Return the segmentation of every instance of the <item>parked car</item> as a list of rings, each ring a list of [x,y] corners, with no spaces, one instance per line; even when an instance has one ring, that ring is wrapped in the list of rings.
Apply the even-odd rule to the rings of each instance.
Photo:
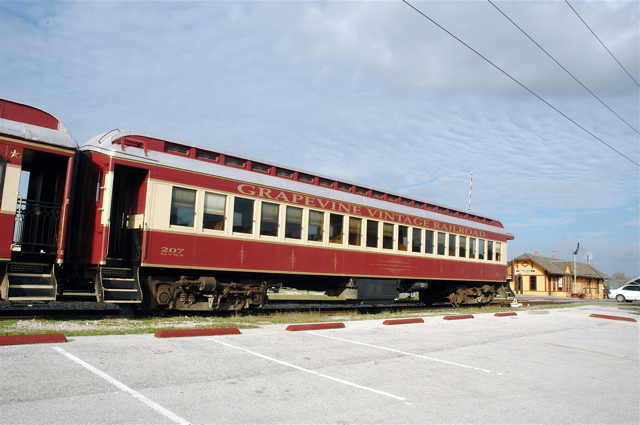
[[[619,302],[630,302],[636,300],[640,300],[640,285],[634,283],[630,283],[632,284],[627,284],[617,289],[610,290],[609,294],[609,298],[615,299]]]

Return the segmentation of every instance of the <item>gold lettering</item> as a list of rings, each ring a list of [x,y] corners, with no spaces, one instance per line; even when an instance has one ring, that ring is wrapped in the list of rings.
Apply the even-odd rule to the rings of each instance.
[[[290,202],[286,193],[285,192],[281,192],[273,199],[286,202]]]
[[[260,187],[258,196],[261,197],[271,199],[273,199],[271,195],[270,196],[271,190],[263,187]]]
[[[248,195],[255,195],[255,186],[247,184],[241,184],[237,188],[239,192]]]

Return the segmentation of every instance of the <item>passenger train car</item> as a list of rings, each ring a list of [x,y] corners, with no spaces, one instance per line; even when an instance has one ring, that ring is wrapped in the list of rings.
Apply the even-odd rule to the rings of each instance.
[[[281,286],[320,291],[345,299],[382,301],[395,299],[400,292],[416,292],[426,304],[448,299],[453,305],[487,303],[504,287],[506,276],[507,241],[514,238],[497,220],[293,168],[141,132],[116,130],[94,137],[79,148],[62,123],[42,110],[7,100],[0,100],[0,167],[2,188],[0,254],[2,281],[0,296],[6,300],[55,300],[75,294],[90,294],[99,302],[140,305],[144,310],[237,310],[264,306],[268,288]]]

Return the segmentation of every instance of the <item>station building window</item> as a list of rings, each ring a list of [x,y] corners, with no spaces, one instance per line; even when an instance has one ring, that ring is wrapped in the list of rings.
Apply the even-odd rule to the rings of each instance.
[[[451,256],[456,256],[456,241],[457,235],[453,234],[449,234],[449,240],[448,255]]]
[[[459,257],[466,257],[466,252],[467,246],[466,248],[467,242],[467,237],[463,236],[460,236],[459,239]]]
[[[173,187],[171,205],[170,224],[178,226],[193,227],[194,225],[196,190],[195,190]]]
[[[445,255],[446,249],[446,234],[441,232],[438,232],[437,239],[437,254],[440,255]]]
[[[349,245],[356,246],[361,246],[362,224],[362,219],[354,217],[349,217]]]
[[[286,238],[297,239],[301,239],[302,229],[302,215],[303,211],[302,208],[287,206],[286,211],[285,236]]]
[[[398,228],[398,250],[401,251],[407,251],[408,247],[408,227],[406,226],[399,225]]]
[[[393,249],[393,239],[394,225],[389,223],[383,223],[383,241],[382,239],[383,246],[382,244],[383,249]]]
[[[425,253],[428,254],[433,254],[434,252],[434,247],[435,235],[434,231],[430,230],[426,230],[425,239]]]
[[[379,222],[372,220],[367,220],[366,247],[377,248],[378,244],[378,228]]]
[[[330,214],[329,223],[329,240],[331,243],[342,244],[343,240],[343,236],[344,216],[337,214]]]
[[[324,212],[312,210],[309,211],[308,230],[308,241],[322,241],[323,236],[324,218]]]
[[[215,230],[224,230],[225,217],[226,197],[225,195],[221,195],[209,193],[205,193],[205,200],[203,218],[203,228]]]
[[[253,215],[254,201],[250,199],[236,197],[234,203],[233,232],[251,234],[253,231]]]
[[[261,208],[260,229],[260,235],[267,236],[278,236],[279,216],[279,205],[277,204],[266,202],[262,202]]]
[[[413,228],[412,235],[412,252],[421,252],[422,242],[422,229],[417,228]]]

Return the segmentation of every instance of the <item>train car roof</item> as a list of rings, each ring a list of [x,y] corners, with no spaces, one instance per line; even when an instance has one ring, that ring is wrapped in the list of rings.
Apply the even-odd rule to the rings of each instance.
[[[365,186],[291,167],[284,166],[249,157],[177,140],[136,131],[114,130],[94,137],[79,148],[84,151],[96,151],[114,157],[231,179],[315,196],[429,219],[461,226],[474,228],[505,235],[512,240],[513,234],[505,230],[498,220],[419,200],[402,195]],[[270,172],[259,172],[239,166],[234,161],[245,161],[245,166],[250,167],[255,164],[270,168]],[[287,172],[297,176],[313,176],[313,182],[299,180],[286,176]],[[339,190],[340,185],[348,186],[351,190]],[[321,181],[332,182],[331,186],[319,184]],[[284,170],[286,175],[277,175],[278,170]],[[226,163],[225,159],[232,158],[232,163]],[[355,192],[361,188],[364,192]]]
[[[78,144],[64,123],[53,115],[40,108],[16,101],[0,98],[0,134],[3,134],[20,138],[26,140],[65,148],[74,149],[78,149]]]

